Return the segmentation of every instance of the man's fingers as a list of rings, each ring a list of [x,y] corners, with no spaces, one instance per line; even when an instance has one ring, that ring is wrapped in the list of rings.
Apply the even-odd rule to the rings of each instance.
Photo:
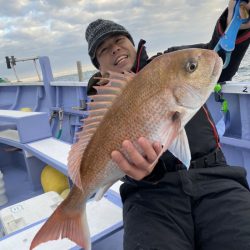
[[[144,178],[147,174],[143,169],[138,168],[134,165],[129,163],[125,157],[118,151],[113,151],[111,154],[112,159],[113,159],[122,171],[127,175],[136,180],[140,180]]]
[[[138,139],[138,142],[140,146],[144,152],[145,155],[149,163],[153,163],[156,159],[158,155],[155,150],[153,146],[148,140],[143,137],[142,137]]]
[[[142,137],[138,139],[138,143],[144,153],[139,152],[138,150],[131,141],[127,140],[123,141],[122,146],[125,153],[126,157],[119,151],[113,151],[111,154],[113,161],[116,162],[120,169],[127,175],[131,177],[136,180],[140,180],[151,173],[155,165],[154,163],[162,150],[162,145],[158,142],[152,143],[148,140]]]
[[[126,158],[118,151],[113,151],[111,154],[112,159],[114,160],[121,169],[122,170],[125,172],[129,171],[130,167],[130,165]]]
[[[124,71],[123,73],[126,77],[127,81],[130,81],[134,79],[132,78],[134,78],[136,74],[135,73],[131,71],[132,72]]]
[[[134,165],[139,168],[146,169],[147,169],[148,165],[148,162],[146,160],[141,154],[135,147],[131,141],[127,140],[125,140],[122,144],[122,145],[124,149],[128,154],[129,158]]]
[[[163,146],[158,142],[154,142],[153,145],[153,147],[157,155],[157,156],[161,153]]]
[[[240,15],[242,19],[247,19],[249,18],[250,2],[247,3],[243,1],[241,4],[240,11]],[[234,11],[234,9],[236,2],[235,0],[230,0],[229,2],[228,9],[227,26],[229,25],[233,17]],[[249,29],[250,27],[250,21],[249,21],[246,23],[241,25],[240,29]]]

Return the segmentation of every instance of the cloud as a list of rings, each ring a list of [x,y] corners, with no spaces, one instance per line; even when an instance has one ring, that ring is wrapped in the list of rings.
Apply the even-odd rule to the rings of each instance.
[[[55,0],[51,1],[47,0],[12,0],[6,1],[0,0],[0,75],[11,77],[12,72],[6,69],[5,61],[4,57],[13,55],[16,57],[23,57],[48,55],[53,65],[53,70],[60,71],[68,71],[75,67],[75,60],[81,60],[84,66],[90,65],[90,61],[87,52],[87,44],[85,40],[85,29],[90,22],[98,18],[110,19],[124,25],[129,31],[137,43],[140,38],[147,39],[147,47],[150,53],[164,50],[173,45],[186,44],[201,42],[206,42],[210,39],[216,21],[219,16],[226,7],[226,1],[222,0],[199,1],[193,0],[180,0],[177,2],[173,0],[126,0],[80,0],[76,1],[68,0]],[[26,75],[30,73],[30,67],[22,67],[21,75]]]

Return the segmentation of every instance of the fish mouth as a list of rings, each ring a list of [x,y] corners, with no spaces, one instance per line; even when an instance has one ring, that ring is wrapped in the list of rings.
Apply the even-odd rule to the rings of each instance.
[[[121,63],[125,60],[128,59],[128,55],[122,55],[118,57],[117,57],[114,63],[115,66],[119,65]]]

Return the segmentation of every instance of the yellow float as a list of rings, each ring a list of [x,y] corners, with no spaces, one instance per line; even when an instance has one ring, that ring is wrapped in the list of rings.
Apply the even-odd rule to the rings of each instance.
[[[21,110],[19,111],[28,112],[32,112],[32,109],[28,107],[24,107],[19,109]]]
[[[41,182],[44,192],[54,191],[60,194],[67,189],[69,189],[69,187],[68,178],[63,174],[59,171],[55,169],[48,165],[43,168],[41,175]]]

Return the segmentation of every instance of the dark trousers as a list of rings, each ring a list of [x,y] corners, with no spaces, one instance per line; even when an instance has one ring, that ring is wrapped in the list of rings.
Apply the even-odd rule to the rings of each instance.
[[[164,177],[156,184],[146,183],[135,185],[125,183],[121,189],[121,195],[124,201],[124,250],[240,250],[250,250],[250,194],[246,178],[246,170],[240,167],[229,167],[225,165],[221,167],[206,168],[183,170],[165,173]]]

